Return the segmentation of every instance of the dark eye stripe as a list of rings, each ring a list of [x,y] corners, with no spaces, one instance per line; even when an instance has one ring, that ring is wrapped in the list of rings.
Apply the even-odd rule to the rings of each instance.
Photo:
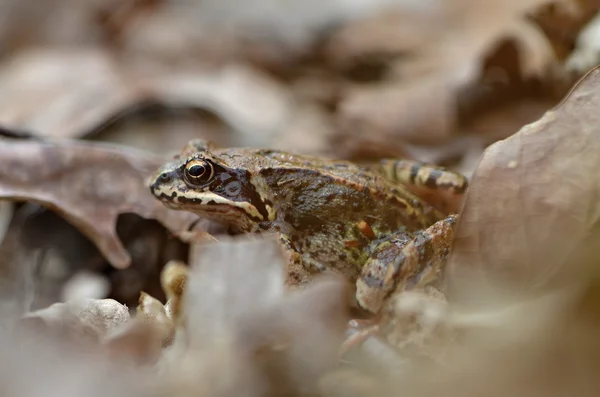
[[[267,220],[269,216],[265,203],[253,184],[251,182],[245,183],[239,183],[238,181],[240,190],[239,195],[240,201],[244,201],[248,202],[255,207],[258,212],[262,215],[265,220]],[[238,172],[243,176],[242,180],[250,181],[250,173],[246,170],[239,170]]]

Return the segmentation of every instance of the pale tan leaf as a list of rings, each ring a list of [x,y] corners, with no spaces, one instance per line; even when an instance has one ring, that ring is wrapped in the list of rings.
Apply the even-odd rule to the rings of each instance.
[[[600,138],[597,127],[600,123],[600,114],[597,110],[600,105],[600,70],[596,69],[579,83],[561,105],[545,114],[540,120],[524,127],[514,135],[489,147],[474,174],[458,226],[453,254],[449,262],[450,280],[458,283],[463,272],[474,269],[481,273],[481,281],[525,291],[558,283],[563,283],[598,263],[597,247],[600,242],[600,208],[598,200],[600,193],[600,181],[597,170],[600,162]]]

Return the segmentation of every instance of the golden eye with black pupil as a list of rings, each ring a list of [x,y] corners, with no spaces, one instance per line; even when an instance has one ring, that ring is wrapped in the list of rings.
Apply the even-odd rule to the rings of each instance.
[[[186,164],[185,169],[185,176],[188,182],[195,184],[200,184],[209,182],[212,178],[214,173],[213,166],[208,162],[201,160],[192,160]]]

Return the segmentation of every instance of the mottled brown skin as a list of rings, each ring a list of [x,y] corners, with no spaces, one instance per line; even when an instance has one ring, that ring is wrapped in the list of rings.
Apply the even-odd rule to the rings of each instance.
[[[362,167],[352,163],[287,153],[274,150],[241,148],[223,149],[214,147],[201,139],[190,142],[176,158],[162,167],[151,182],[150,191],[168,207],[195,212],[202,216],[227,223],[234,233],[277,232],[283,245],[289,252],[290,261],[300,265],[310,273],[332,269],[342,272],[351,280],[357,280],[357,298],[360,305],[369,311],[377,312],[385,298],[399,287],[406,288],[419,284],[425,274],[436,274],[447,254],[455,218],[444,219],[446,215],[418,197],[400,181],[423,172],[416,166],[414,174],[400,172],[407,166],[404,162],[394,169],[394,163],[383,163],[380,170]],[[423,178],[430,186],[432,181]]]

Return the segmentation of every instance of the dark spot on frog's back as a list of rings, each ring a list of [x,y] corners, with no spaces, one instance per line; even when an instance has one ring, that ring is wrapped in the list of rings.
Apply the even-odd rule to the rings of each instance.
[[[425,182],[425,185],[430,188],[436,188],[438,179],[444,174],[441,170],[433,169],[429,171],[429,173]]]
[[[322,229],[325,222],[317,216],[303,212],[302,216],[295,216],[290,213],[285,215],[284,220],[287,223],[291,225],[295,228],[305,230],[312,230],[316,231]]]
[[[417,176],[421,167],[419,164],[413,164],[410,169],[409,178],[410,183],[415,183],[416,179]],[[396,167],[392,167],[395,175],[396,173]]]

